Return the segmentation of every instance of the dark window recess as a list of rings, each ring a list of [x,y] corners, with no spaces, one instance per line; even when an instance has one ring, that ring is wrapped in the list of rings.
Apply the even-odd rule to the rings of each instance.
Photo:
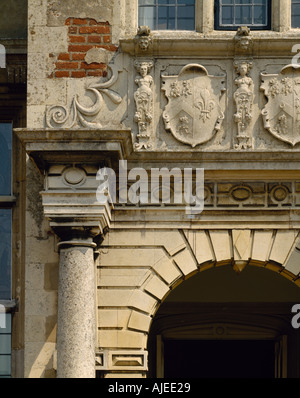
[[[275,342],[266,340],[183,340],[166,340],[164,344],[164,377],[169,378],[274,378],[275,370]]]

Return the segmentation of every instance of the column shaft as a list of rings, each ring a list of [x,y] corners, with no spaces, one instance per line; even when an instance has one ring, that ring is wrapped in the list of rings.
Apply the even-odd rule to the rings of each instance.
[[[57,343],[57,377],[62,378],[95,378],[95,332],[96,328],[95,315],[96,311],[95,302],[95,273],[93,248],[92,244],[85,246],[84,244],[70,245],[63,243],[60,250],[59,284],[58,301],[58,320]]]

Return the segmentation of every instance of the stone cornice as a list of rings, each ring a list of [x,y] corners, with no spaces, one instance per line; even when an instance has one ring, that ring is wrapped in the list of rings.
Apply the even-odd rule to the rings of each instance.
[[[127,157],[131,147],[130,131],[86,130],[38,130],[22,129],[16,129],[15,132],[24,146],[27,153],[45,175],[45,190],[41,193],[45,217],[49,220],[50,226],[60,235],[66,235],[66,231],[71,231],[74,236],[88,233],[93,235],[102,234],[110,227],[112,206],[108,203],[98,203],[95,190],[90,187],[86,172],[73,164],[87,163],[95,168],[102,164],[112,166],[114,162]],[[48,170],[51,165],[64,165],[65,169],[69,174],[59,175],[59,181],[56,186],[49,185],[49,179]]]
[[[236,32],[220,31],[215,31],[206,34],[194,32],[184,32],[159,31],[151,33],[151,45],[146,51],[142,51],[134,38],[124,38],[120,40],[120,47],[123,52],[133,56],[158,57],[160,56],[185,57],[197,56],[202,58],[209,57],[223,58],[226,57],[230,58],[236,55]],[[273,57],[276,53],[276,58],[281,57],[293,57],[291,50],[293,45],[299,43],[299,30],[291,30],[291,31],[282,33],[282,32],[267,31],[259,32],[255,31],[251,32],[249,37],[252,42],[251,52],[247,54],[255,57],[264,58]]]
[[[112,130],[108,129],[98,130],[84,130],[78,129],[70,130],[38,129],[13,129],[23,145],[28,155],[32,157],[37,165],[41,170],[46,168],[49,164],[81,162],[90,163],[103,164],[107,165],[107,161],[117,160],[127,158],[132,151],[131,131],[127,129],[118,129]]]

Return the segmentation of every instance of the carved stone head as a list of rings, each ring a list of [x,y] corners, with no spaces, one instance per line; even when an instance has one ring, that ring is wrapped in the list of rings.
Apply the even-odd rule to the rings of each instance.
[[[153,66],[153,62],[151,61],[136,61],[134,65],[136,69],[141,76],[145,76],[145,75],[149,74],[150,71]]]
[[[152,40],[150,34],[150,28],[147,26],[140,26],[138,29],[137,35],[138,37],[138,44],[141,50],[143,51],[147,51]]]
[[[250,28],[249,28],[246,26],[242,26],[238,28],[235,38],[235,41],[237,50],[244,52],[245,52],[251,49],[252,43],[252,39],[250,35]]]
[[[244,61],[236,62],[238,61],[234,62],[234,66],[236,70],[236,71],[240,76],[244,76],[248,75],[252,67],[252,62]]]

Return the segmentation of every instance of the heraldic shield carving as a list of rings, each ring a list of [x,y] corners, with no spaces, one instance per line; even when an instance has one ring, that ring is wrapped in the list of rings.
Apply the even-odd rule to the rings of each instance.
[[[163,90],[168,101],[163,113],[163,118],[166,130],[170,131],[177,140],[193,147],[207,142],[212,139],[217,132],[221,127],[224,118],[224,114],[221,108],[220,100],[224,91],[225,75],[219,76],[213,76],[209,75],[205,67],[197,64],[190,64],[182,68],[178,76],[162,76]]]
[[[261,73],[262,84],[261,87],[268,99],[268,103],[262,111],[264,126],[274,137],[293,146],[300,142],[300,66],[292,64],[283,68],[279,74],[271,74]]]

